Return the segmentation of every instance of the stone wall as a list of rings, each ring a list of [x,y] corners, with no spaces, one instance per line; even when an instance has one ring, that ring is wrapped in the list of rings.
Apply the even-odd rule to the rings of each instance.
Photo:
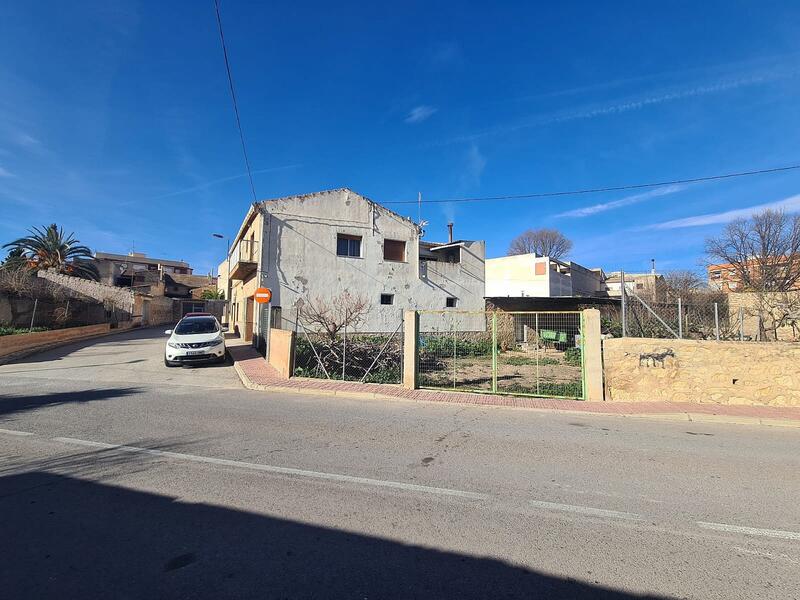
[[[770,293],[765,295],[761,301],[764,305],[764,314],[759,317],[759,307],[760,301],[759,294],[751,292],[733,292],[728,294],[728,306],[731,329],[739,332],[740,309],[741,311],[742,330],[746,339],[757,340],[760,335],[769,339],[776,338],[781,341],[800,341],[800,291],[781,293]],[[776,317],[778,321],[778,327],[774,326]],[[758,325],[762,319],[761,327]]]
[[[783,342],[757,343],[720,342],[701,340],[630,338],[606,339],[603,344],[605,391],[605,401],[661,401],[750,405],[800,406],[800,344]]]
[[[134,292],[128,288],[116,287],[89,280],[61,274],[54,271],[38,271],[38,277],[51,281],[87,297],[92,298],[100,302],[113,304],[118,309],[131,313],[134,305]]]

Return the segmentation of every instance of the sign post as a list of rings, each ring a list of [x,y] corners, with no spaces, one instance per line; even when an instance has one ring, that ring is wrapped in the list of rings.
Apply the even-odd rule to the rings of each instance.
[[[264,336],[265,346],[265,359],[269,361],[270,345],[271,319],[271,303],[272,293],[270,289],[265,287],[262,287],[257,289],[254,295],[255,300],[259,305],[267,304],[267,308],[266,331],[262,330]],[[259,319],[259,324],[263,329],[263,324],[261,319]]]

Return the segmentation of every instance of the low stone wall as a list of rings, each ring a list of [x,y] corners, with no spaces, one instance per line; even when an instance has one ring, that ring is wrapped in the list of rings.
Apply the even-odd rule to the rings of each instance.
[[[134,294],[132,289],[112,286],[89,280],[62,274],[53,270],[37,272],[38,277],[46,279],[85,296],[101,302],[108,302],[114,305],[119,309],[131,313],[134,303]]]
[[[746,405],[800,406],[800,344],[780,342],[761,343],[749,342],[742,343],[695,340],[633,338],[618,338],[603,341],[603,352],[606,401],[660,401]]]
[[[294,332],[292,331],[277,329],[270,329],[270,343],[269,362],[283,377],[287,378],[291,376],[292,368],[292,362],[294,354]]]
[[[52,330],[43,332],[0,336],[0,358],[35,349],[45,349],[52,346],[105,334],[111,332],[110,323]],[[124,330],[130,328],[130,323],[124,323],[112,331]]]

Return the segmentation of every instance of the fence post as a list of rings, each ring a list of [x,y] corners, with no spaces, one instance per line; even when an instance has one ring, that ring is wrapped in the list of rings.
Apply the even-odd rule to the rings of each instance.
[[[622,323],[622,338],[627,337],[627,313],[626,298],[625,275],[624,271],[620,271],[621,293],[621,301]]]
[[[716,341],[720,341],[719,315],[718,307],[718,303],[716,301],[714,304],[715,330]]]
[[[682,305],[682,301],[679,296],[677,301],[678,313],[678,335],[679,339],[683,339],[683,318]]]
[[[346,381],[346,343],[347,339],[346,334],[347,331],[346,326],[346,319],[345,321],[343,331],[343,353],[342,358],[343,362],[342,371],[342,381]]]
[[[418,385],[419,331],[419,315],[417,311],[413,310],[406,310],[403,314],[403,334],[404,338],[403,345],[403,386],[407,389],[416,389]]]
[[[456,389],[456,359],[457,353],[456,334],[454,326],[454,323],[451,322],[451,325],[453,337],[453,388]]]
[[[744,325],[744,318],[743,307],[739,307],[739,332],[740,342],[744,342],[744,333],[743,329]]]
[[[37,308],[38,304],[38,298],[37,298],[35,299],[34,300],[34,305],[31,320],[29,329],[29,333],[33,331],[32,330],[34,326],[34,322]]]
[[[497,345],[497,314],[495,310],[492,314],[492,392],[497,393],[498,360]]]
[[[602,354],[602,345],[600,311],[596,309],[586,309],[581,312],[582,329],[581,333],[582,347],[583,379],[584,399],[590,401],[604,401]]]

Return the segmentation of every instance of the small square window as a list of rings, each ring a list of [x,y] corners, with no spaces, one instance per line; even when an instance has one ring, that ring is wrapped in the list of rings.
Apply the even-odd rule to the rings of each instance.
[[[393,305],[394,301],[394,295],[392,294],[381,294],[380,299],[381,306],[382,305]]]
[[[361,237],[343,234],[337,234],[337,255],[347,257],[361,257]]]
[[[456,308],[457,306],[457,298],[453,297],[447,297],[446,300],[446,307],[449,308]]]
[[[405,249],[406,245],[404,241],[384,239],[384,260],[399,262],[405,262]]]

